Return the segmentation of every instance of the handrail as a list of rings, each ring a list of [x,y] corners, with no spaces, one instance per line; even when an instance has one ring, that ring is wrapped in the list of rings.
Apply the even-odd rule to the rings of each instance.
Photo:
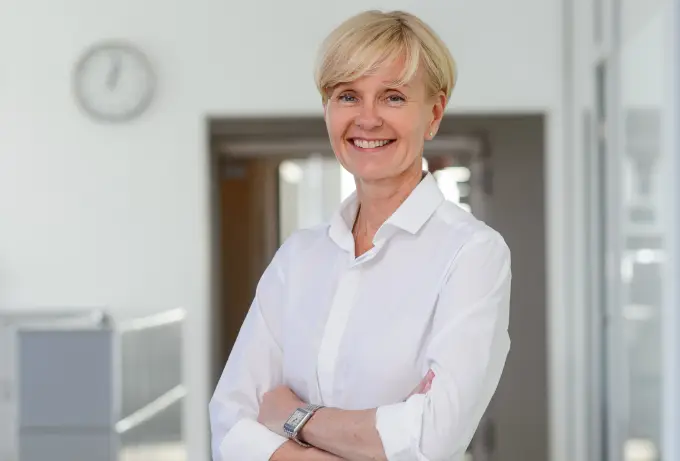
[[[170,324],[178,323],[185,319],[186,315],[186,311],[182,308],[177,308],[163,312],[118,323],[117,330],[122,333],[156,328]]]
[[[135,410],[120,419],[115,425],[115,430],[119,435],[123,435],[151,420],[186,397],[187,391],[180,378],[180,382],[172,380],[165,389],[156,389],[158,393],[164,392],[155,399],[156,394],[147,395],[148,401],[138,401],[137,404],[145,404],[140,408]],[[182,308],[176,308],[146,316],[119,322],[114,329],[122,338],[130,336],[142,338],[147,331],[153,340],[153,331],[167,327],[175,331],[178,325],[180,329],[188,313]],[[169,390],[164,390],[173,385],[176,385]]]
[[[69,309],[31,308],[2,308],[0,311],[0,319],[4,319],[5,323],[19,322],[29,320],[33,321],[37,320],[48,319],[51,321],[69,321],[77,319],[84,319],[91,318],[98,322],[106,321],[109,317],[107,313],[102,309]]]
[[[154,330],[168,326],[173,331],[172,336],[176,335],[176,325],[182,328],[181,324],[186,318],[187,314],[185,309],[181,308],[170,309],[159,313],[118,322],[112,322],[106,311],[93,309],[13,309],[1,308],[0,313],[0,332],[4,324],[10,327],[15,324],[23,324],[32,325],[45,323],[59,327],[65,324],[91,322],[106,328],[110,328],[114,335],[126,336],[130,333],[141,333],[129,339],[136,341],[146,336],[145,332],[149,332],[149,340],[156,341],[155,334],[151,334]],[[167,383],[166,389],[158,389],[148,396],[147,402],[153,398],[154,394],[164,392],[149,403],[140,401],[136,404],[145,403],[142,407],[133,411],[115,423],[114,430],[118,435],[123,435],[151,420],[185,398],[187,394],[187,390],[181,379],[181,374],[178,383],[176,378]],[[175,385],[171,389],[165,392],[168,387]],[[4,386],[0,386],[1,392]]]
[[[168,408],[172,405],[181,400],[187,395],[187,391],[183,385],[178,385],[155,400],[116,423],[115,427],[118,434],[123,434],[135,428],[148,421]]]

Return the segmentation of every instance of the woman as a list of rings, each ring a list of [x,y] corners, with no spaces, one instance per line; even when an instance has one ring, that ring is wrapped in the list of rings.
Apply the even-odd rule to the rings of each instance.
[[[323,47],[317,75],[330,140],[338,161],[356,178],[356,193],[346,200],[330,223],[297,232],[282,245],[260,280],[254,300],[210,404],[214,459],[227,461],[346,460],[461,460],[496,387],[509,349],[508,322],[511,272],[509,251],[502,236],[453,203],[445,201],[432,175],[421,172],[424,143],[436,135],[455,82],[455,63],[443,42],[421,21],[408,13],[368,11],[348,20],[330,35]]]

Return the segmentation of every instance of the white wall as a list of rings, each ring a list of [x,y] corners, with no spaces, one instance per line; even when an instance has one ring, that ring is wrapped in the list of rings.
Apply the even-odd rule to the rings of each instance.
[[[627,0],[623,2],[622,19],[621,80],[620,96],[622,105],[626,107],[647,108],[662,108],[667,96],[667,89],[665,85],[665,78],[671,65],[670,43],[668,39],[666,17],[670,8],[664,6],[663,1],[657,0],[646,2],[637,2],[633,0]]]
[[[207,369],[208,257],[208,209],[205,118],[209,114],[284,114],[318,113],[320,109],[311,74],[315,48],[327,31],[346,16],[370,6],[361,0],[338,2],[316,1],[168,1],[4,0],[0,17],[0,185],[0,307],[106,305],[122,316],[185,305],[190,312],[187,373],[190,459],[201,460],[207,451],[205,408],[209,394]],[[559,2],[540,0],[445,0],[383,1],[371,5],[407,9],[420,14],[438,30],[457,56],[462,71],[451,110],[462,112],[501,112],[552,111],[559,107],[560,68]],[[85,48],[97,40],[119,37],[132,40],[148,51],[160,75],[159,95],[150,112],[137,122],[122,126],[102,126],[91,123],[77,111],[70,93],[70,76],[74,62]]]

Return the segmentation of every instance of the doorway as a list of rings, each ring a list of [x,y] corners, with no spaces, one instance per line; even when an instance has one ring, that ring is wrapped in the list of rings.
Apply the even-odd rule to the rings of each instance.
[[[296,229],[315,225],[328,220],[339,204],[354,188],[353,179],[337,164],[326,136],[325,125],[322,118],[284,118],[280,119],[214,119],[210,123],[215,230],[214,308],[212,318],[214,344],[213,378],[216,383],[250,305],[259,278],[281,243]],[[513,250],[513,241],[538,236],[539,251],[532,251],[529,270],[540,280],[545,271],[543,240],[542,143],[542,118],[516,119],[446,116],[436,139],[426,145],[424,168],[432,172],[445,195],[501,231]],[[543,461],[547,458],[547,421],[546,356],[538,354],[539,362],[527,376],[510,370],[510,358],[498,391],[471,444],[470,454],[474,461],[514,460]],[[529,296],[516,293],[513,281],[513,305],[532,297],[532,309],[511,310],[511,327],[517,324],[513,346],[531,341],[530,348],[545,351],[545,291],[532,289]],[[519,183],[511,185],[507,178],[498,180],[499,165],[511,170],[527,161],[531,163],[528,174],[518,175]],[[529,232],[515,217],[526,213],[520,207],[537,204],[539,209],[530,213],[535,219]],[[516,161],[498,160],[492,154],[498,148],[502,152],[510,146],[510,141],[516,143]],[[518,397],[534,408],[532,422],[510,401]],[[536,400],[532,403],[522,399],[521,387],[526,388],[527,377],[535,382],[533,387],[544,391],[525,396]],[[515,428],[518,424],[528,426],[526,440],[507,438],[503,434],[523,434]],[[521,266],[526,269],[522,256],[513,254],[513,266],[518,258]],[[527,187],[530,200],[522,200],[522,187]],[[526,151],[528,131],[535,143]],[[513,210],[496,209],[498,204],[518,208]],[[531,315],[529,323],[516,317]],[[526,325],[531,325],[532,334],[525,334]],[[506,196],[498,199],[498,187]],[[538,426],[543,428],[543,432],[531,429]],[[526,277],[520,272],[514,279]]]

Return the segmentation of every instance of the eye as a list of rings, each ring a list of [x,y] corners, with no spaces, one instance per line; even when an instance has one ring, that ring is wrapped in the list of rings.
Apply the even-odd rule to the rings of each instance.
[[[342,93],[337,98],[339,102],[350,103],[356,102],[356,97],[349,93]]]
[[[405,97],[399,94],[394,93],[396,94],[391,94],[387,96],[387,101],[390,103],[397,103],[395,104],[403,103],[406,101]]]

